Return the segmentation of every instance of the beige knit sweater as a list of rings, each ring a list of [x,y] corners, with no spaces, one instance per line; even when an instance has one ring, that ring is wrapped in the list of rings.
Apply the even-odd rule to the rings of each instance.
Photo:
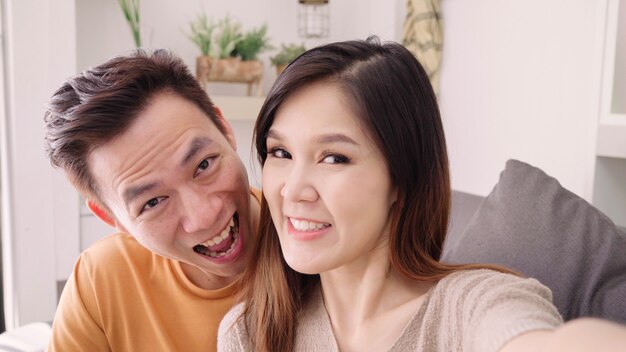
[[[389,351],[410,351],[437,352],[460,351],[485,352],[498,351],[507,341],[525,332],[541,329],[552,329],[563,322],[551,300],[552,296],[550,290],[533,279],[525,279],[489,270],[472,270],[454,273],[446,277],[430,289],[424,302],[404,329]],[[295,351],[339,351],[323,301],[321,293],[317,292],[300,313],[295,344]],[[226,352],[235,351],[253,351],[243,322],[238,318],[244,305],[238,304],[226,315],[221,324],[218,333],[218,351]]]

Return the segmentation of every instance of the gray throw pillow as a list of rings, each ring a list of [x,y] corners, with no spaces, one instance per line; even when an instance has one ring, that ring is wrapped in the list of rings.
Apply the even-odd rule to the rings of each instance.
[[[554,303],[565,320],[581,317],[599,317],[626,324],[626,234],[618,229],[611,220],[583,199],[563,188],[556,179],[549,176],[539,169],[515,160],[508,160],[497,184],[470,221],[464,233],[449,247],[445,247],[442,261],[457,263],[493,263],[508,267],[526,276],[536,278],[552,290]]]

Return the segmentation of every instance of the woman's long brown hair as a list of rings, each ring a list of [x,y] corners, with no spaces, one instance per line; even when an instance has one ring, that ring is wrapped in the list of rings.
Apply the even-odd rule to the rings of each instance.
[[[389,247],[392,270],[409,279],[416,281],[436,281],[457,270],[480,268],[490,268],[502,271],[506,269],[488,265],[451,265],[440,262],[450,212],[451,194],[447,152],[442,123],[435,96],[426,73],[414,56],[401,45],[394,43],[380,43],[375,37],[364,41],[350,41],[328,44],[309,50],[291,63],[275,82],[261,110],[255,126],[255,143],[260,163],[264,164],[267,156],[266,135],[281,104],[300,88],[322,80],[338,85],[349,99],[353,110],[364,128],[377,143],[385,158],[392,181],[397,188],[398,198],[391,211]],[[252,262],[244,274],[242,293],[245,306],[242,318],[245,322],[252,344],[257,351],[292,351],[294,346],[298,313],[310,294],[319,284],[319,275],[305,275],[292,270],[284,260],[276,230],[272,222],[267,202],[263,197],[258,242],[253,249]]]

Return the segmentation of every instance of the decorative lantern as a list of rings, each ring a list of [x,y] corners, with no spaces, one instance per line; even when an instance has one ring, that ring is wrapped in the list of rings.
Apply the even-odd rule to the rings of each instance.
[[[298,27],[299,25],[298,32],[300,37],[307,38],[326,38],[329,34],[329,17],[328,0],[299,0]]]

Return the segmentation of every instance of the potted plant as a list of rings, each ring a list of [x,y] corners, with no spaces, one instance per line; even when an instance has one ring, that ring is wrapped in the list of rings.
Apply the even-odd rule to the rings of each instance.
[[[198,15],[196,19],[190,23],[191,32],[188,36],[193,43],[197,45],[201,52],[203,56],[210,56],[213,50],[213,33],[216,26],[213,22],[208,19],[207,15],[203,13],[203,14]]]
[[[241,25],[228,16],[215,25],[204,15],[200,15],[191,25],[190,39],[201,49],[202,55],[197,58],[196,76],[201,85],[205,86],[208,81],[248,83],[248,95],[251,95],[252,85],[257,84],[257,95],[262,94],[260,86],[263,70],[263,64],[258,59],[258,54],[264,50],[270,48],[266,25],[254,29],[242,35]]]
[[[287,45],[283,44],[281,46],[281,50],[274,56],[270,58],[271,63],[276,67],[277,74],[280,74],[290,62],[306,51],[304,44],[297,45],[292,43]]]
[[[200,49],[201,55],[196,58],[196,76],[201,85],[204,87],[206,83],[206,79],[210,70],[211,64],[211,54],[215,46],[213,43],[213,33],[216,26],[213,22],[209,20],[206,14],[202,13],[196,17],[197,18],[190,23],[190,34],[188,34],[189,39]]]
[[[265,24],[257,28],[254,28],[243,35],[240,41],[235,46],[234,55],[240,57],[244,61],[258,60],[258,56],[261,52],[273,49],[270,43],[267,34],[267,25]]]
[[[241,25],[237,22],[231,19],[230,16],[227,16],[219,22],[217,26],[218,28],[215,51],[213,52],[213,56],[220,59],[225,59],[236,56],[234,52],[236,46],[242,38]]]

